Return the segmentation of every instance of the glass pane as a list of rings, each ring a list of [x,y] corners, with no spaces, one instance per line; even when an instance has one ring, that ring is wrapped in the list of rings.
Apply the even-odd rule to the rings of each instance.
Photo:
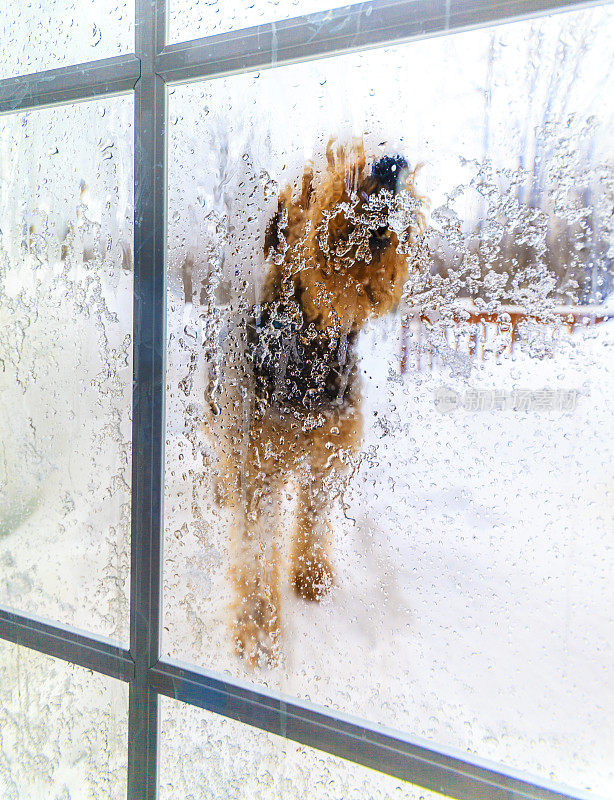
[[[187,797],[197,800],[244,800],[304,800],[437,800],[441,795],[422,790],[377,772],[197,708],[163,697],[161,701],[160,765],[159,800],[182,800]]]
[[[180,0],[169,0],[169,42],[173,43],[236,30],[258,25],[315,13],[338,7],[333,0],[256,0]],[[359,0],[340,4],[345,6],[357,4]]]
[[[0,117],[0,443],[0,601],[21,610],[59,619],[67,624],[126,640],[128,629],[131,456],[132,311],[132,129],[133,99],[127,96]]]
[[[614,484],[612,319],[614,71],[610,44],[614,21],[611,9],[587,11],[173,88],[170,95],[168,361],[163,650],[167,655],[214,668],[571,784],[612,793],[614,622],[612,491]]]
[[[134,51],[134,0],[30,0],[26,3],[21,0],[4,0],[3,13],[0,19],[0,40],[3,44],[0,54],[0,78],[33,73],[44,70],[92,61]]]
[[[95,798],[99,800],[125,800],[127,778],[128,686],[122,682],[6,642],[0,642],[0,792],[4,800],[68,800],[72,798]]]

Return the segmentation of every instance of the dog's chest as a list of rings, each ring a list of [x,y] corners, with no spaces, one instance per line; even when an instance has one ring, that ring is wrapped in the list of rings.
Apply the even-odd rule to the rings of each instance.
[[[247,339],[250,363],[254,373],[256,397],[266,406],[276,406],[281,410],[322,410],[344,404],[358,377],[355,348],[356,333],[341,334],[331,329],[319,329],[312,323],[307,324],[299,305],[292,301],[272,301],[254,307],[247,321]]]

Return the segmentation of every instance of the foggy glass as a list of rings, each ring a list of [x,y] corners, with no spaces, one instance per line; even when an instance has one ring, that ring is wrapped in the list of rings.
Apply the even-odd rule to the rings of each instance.
[[[169,88],[168,326],[163,654],[260,683],[513,766],[606,794],[614,779],[610,758],[613,650],[612,607],[612,391],[612,129],[611,9],[592,10]],[[376,266],[391,244],[409,260],[404,289],[388,312],[358,322],[360,304],[347,288],[330,293],[335,270],[372,260]],[[330,386],[304,377],[315,351],[326,374],[348,368],[351,404],[341,388],[336,412],[354,415],[335,441]],[[367,187],[385,158],[397,158],[406,188]],[[313,258],[336,263],[321,280],[327,289],[314,299],[304,277]],[[300,287],[290,299],[271,294],[270,277],[277,267]],[[337,172],[347,188],[335,208],[329,207],[325,188]],[[322,330],[335,313],[339,319],[326,356]],[[317,450],[323,470],[316,476],[312,456]]]
[[[131,457],[133,172],[132,167],[132,97],[121,97],[0,116],[0,603],[126,641],[129,628],[129,603]]]
[[[26,0],[4,0],[0,24],[0,41],[3,45],[0,60],[0,78],[7,78],[86,62],[132,52],[134,48],[134,0]]]
[[[128,690],[127,684],[14,644],[3,641],[0,645],[0,789],[4,800],[67,800],[86,797],[101,800],[119,800],[126,797],[127,772]]]

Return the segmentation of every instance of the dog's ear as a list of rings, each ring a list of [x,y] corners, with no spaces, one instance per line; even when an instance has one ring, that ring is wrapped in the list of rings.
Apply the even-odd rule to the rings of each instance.
[[[304,210],[308,209],[311,202],[314,189],[313,188],[313,167],[310,161],[308,162],[305,168],[302,181],[301,193],[299,203],[300,207]]]
[[[280,193],[277,212],[270,220],[265,231],[264,244],[264,254],[267,259],[271,253],[279,249],[281,244],[281,236],[291,247],[304,236],[305,221],[314,195],[313,178],[313,167],[309,161],[303,175],[300,194],[297,196],[293,194],[292,186],[288,186]]]
[[[276,251],[279,245],[279,223],[282,218],[283,208],[283,204],[281,199],[278,204],[278,211],[273,215],[266,228],[264,240],[264,252],[265,258],[268,258],[271,251]]]

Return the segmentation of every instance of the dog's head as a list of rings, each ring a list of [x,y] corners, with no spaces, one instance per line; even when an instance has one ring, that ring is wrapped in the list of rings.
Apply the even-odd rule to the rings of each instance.
[[[398,305],[408,273],[408,262],[424,229],[423,202],[415,191],[414,176],[402,155],[385,156],[368,165],[362,142],[357,142],[350,148],[333,148],[332,140],[327,147],[328,167],[322,174],[314,177],[311,165],[306,169],[300,195],[295,197],[289,187],[280,197],[278,214],[267,232],[265,249],[280,266],[294,294],[299,296],[304,315],[320,327],[336,326],[345,330],[357,330],[371,317],[388,313]]]

